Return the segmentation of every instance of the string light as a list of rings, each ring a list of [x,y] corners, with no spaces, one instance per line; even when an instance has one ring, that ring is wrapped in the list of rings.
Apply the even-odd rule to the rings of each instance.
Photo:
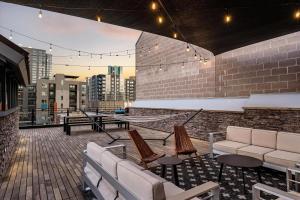
[[[225,23],[230,23],[232,20],[232,16],[231,15],[227,13],[224,18]]]
[[[158,16],[157,18],[157,22],[160,24],[164,23],[162,22],[164,21],[162,16]]]
[[[181,68],[184,69],[185,65],[184,67],[184,62],[183,62]]]
[[[186,51],[189,52],[190,50],[188,43],[187,46]]]
[[[89,71],[90,69],[90,65],[88,69]]]
[[[298,20],[300,19],[300,9],[296,11],[295,10],[294,18]]]
[[[162,67],[160,63],[159,71],[162,71]]]
[[[52,52],[52,44],[50,44],[49,51],[50,52]]]
[[[197,53],[195,49],[195,53],[194,58],[197,59]]]
[[[38,16],[41,20],[42,16],[43,18],[42,14],[42,10],[40,8],[38,15]]]
[[[159,47],[159,46],[156,42],[155,49],[158,49]]]
[[[174,31],[173,36],[176,40],[177,36],[177,33],[175,32]]]
[[[97,22],[101,22],[101,18],[98,14],[96,17]]]
[[[12,34],[12,30],[10,30],[9,40],[12,40],[13,38]]]
[[[82,56],[81,55],[79,50],[78,53],[78,57]]]
[[[151,6],[151,10],[155,11],[156,9],[157,11],[157,7],[158,7],[156,2],[152,1],[151,4],[150,8]]]

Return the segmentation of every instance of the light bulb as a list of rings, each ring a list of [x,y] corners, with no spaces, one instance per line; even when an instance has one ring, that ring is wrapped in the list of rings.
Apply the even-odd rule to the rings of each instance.
[[[13,39],[12,34],[12,30],[10,30],[9,40],[12,40]]]
[[[297,10],[294,15],[295,19],[300,19],[300,10]]]
[[[89,70],[91,70],[91,66],[89,66]]]
[[[197,54],[196,55],[195,53],[194,58],[197,59]]]
[[[173,37],[176,38],[177,38],[177,33],[175,33],[177,32],[173,33]]]
[[[78,57],[82,56],[80,55],[80,51],[78,51]]]
[[[160,64],[159,72],[160,71],[162,71],[162,68]]]
[[[226,14],[224,18],[225,23],[230,23],[232,19],[231,15],[227,14]]]
[[[157,22],[160,24],[164,23],[163,22],[163,17],[162,16],[158,16],[157,18]]]
[[[153,1],[151,4],[151,8],[153,11],[157,9],[157,3]]]
[[[155,46],[155,49],[158,49],[159,47],[159,45],[157,43]]]
[[[96,17],[97,22],[101,22],[101,18],[98,14]]]
[[[52,44],[50,44],[49,51],[50,52],[52,52]]]
[[[181,68],[183,69],[184,67],[184,63],[183,61]]]
[[[42,10],[40,8],[38,16],[41,20],[42,16]]]
[[[188,43],[187,46],[186,51],[189,52],[190,50]]]

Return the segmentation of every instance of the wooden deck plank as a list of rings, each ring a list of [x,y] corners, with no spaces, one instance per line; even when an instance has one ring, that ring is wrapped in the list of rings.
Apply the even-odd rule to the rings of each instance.
[[[85,148],[87,143],[92,141],[103,146],[108,146],[109,138],[103,133],[97,133],[90,130],[90,126],[85,127],[77,127],[72,130],[72,136],[66,136],[61,128],[29,129],[19,131],[20,139],[15,152],[12,157],[10,167],[0,183],[0,199],[29,199],[46,199],[50,200],[85,199],[81,189],[82,157],[82,153]],[[170,155],[174,155],[174,140],[172,136],[165,147],[162,145],[162,141],[146,141],[152,147],[155,152]],[[139,163],[139,156],[133,144],[130,140],[116,142],[113,144],[125,144],[127,147],[127,158],[135,162]],[[168,135],[167,133],[136,127],[130,127],[138,129],[143,138],[162,138]],[[192,139],[195,146],[201,155],[208,152],[208,142]],[[126,129],[110,129],[112,136],[120,136],[123,138],[128,138]],[[115,149],[111,151],[117,155],[121,155],[121,149]],[[153,162],[152,166],[157,164]]]

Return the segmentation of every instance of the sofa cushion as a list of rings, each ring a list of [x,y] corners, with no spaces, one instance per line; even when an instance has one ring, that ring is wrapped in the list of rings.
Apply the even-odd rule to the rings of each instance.
[[[220,141],[213,144],[213,148],[220,151],[227,153],[235,154],[237,153],[237,149],[244,147],[249,145],[250,144],[246,144],[232,141],[226,140],[222,141]]]
[[[276,149],[276,143],[277,135],[277,131],[264,130],[260,129],[252,129],[252,145],[260,146],[263,147]]]
[[[121,159],[110,152],[108,151],[106,151],[102,153],[100,162],[104,170],[109,173],[112,177],[117,178],[117,164],[123,160]],[[117,196],[117,192],[114,187],[109,184],[105,179],[101,179],[100,183],[98,188],[100,192],[105,199],[112,200]]]
[[[161,200],[165,199],[165,195],[163,183],[162,184],[161,180],[153,176],[151,176],[138,168],[129,161],[123,161],[118,163],[117,172],[119,182],[139,199],[148,200]]]
[[[265,155],[266,153],[274,151],[274,149],[270,148],[263,147],[252,145],[244,147],[243,147],[237,150],[237,154],[242,155],[253,157],[263,161],[264,157],[264,153]]]
[[[89,179],[92,183],[95,187],[96,186],[98,182],[101,177],[101,175],[97,172],[89,165],[86,165],[85,169],[84,167],[84,172]]]
[[[296,153],[300,153],[300,146],[299,148],[300,140],[300,134],[298,133],[280,132],[278,132],[277,139],[277,150],[287,151]]]
[[[227,127],[226,140],[228,140],[243,143],[247,144],[251,144],[251,128],[238,127],[234,126],[229,126]]]
[[[182,192],[184,192],[184,190],[178,187],[172,183],[170,182],[165,182],[163,185],[164,187],[166,198],[167,199],[178,194]],[[190,200],[201,200],[198,198],[193,198]]]
[[[289,152],[285,151],[278,150],[271,152],[270,152],[264,155],[264,161],[272,164],[279,165],[285,167],[295,167],[295,164],[300,162],[300,154],[296,153]]]

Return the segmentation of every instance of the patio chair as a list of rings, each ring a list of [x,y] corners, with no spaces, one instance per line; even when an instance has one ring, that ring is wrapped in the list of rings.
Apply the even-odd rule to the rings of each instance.
[[[197,151],[194,147],[188,134],[184,126],[182,125],[175,125],[174,128],[175,142],[175,146],[176,156],[181,155],[190,155],[194,153],[197,157]]]
[[[141,163],[144,167],[144,168],[148,169],[148,168],[147,164],[156,160],[166,155],[164,154],[160,154],[154,153],[147,143],[145,141],[137,131],[138,130],[131,130],[127,132],[134,143],[140,155],[141,159]]]
[[[260,193],[262,192],[273,195],[280,198],[276,199],[279,200],[299,200],[300,198],[300,169],[298,168],[288,168],[286,172],[287,188],[287,192],[281,190],[264,184],[258,183],[252,186],[253,200],[259,200],[261,199],[261,195]]]

